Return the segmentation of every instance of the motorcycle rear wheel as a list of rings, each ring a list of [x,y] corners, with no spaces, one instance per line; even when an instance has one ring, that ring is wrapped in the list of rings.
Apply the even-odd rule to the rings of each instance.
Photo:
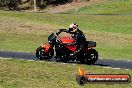
[[[91,49],[93,50],[90,50],[90,52],[88,52],[84,58],[85,59],[81,59],[80,62],[82,63],[89,64],[90,65],[95,63],[98,59],[98,53],[95,49]]]
[[[51,49],[48,53],[46,52],[45,51],[41,46],[37,48],[36,51],[36,57],[41,60],[47,60],[51,59],[54,55],[54,49]]]

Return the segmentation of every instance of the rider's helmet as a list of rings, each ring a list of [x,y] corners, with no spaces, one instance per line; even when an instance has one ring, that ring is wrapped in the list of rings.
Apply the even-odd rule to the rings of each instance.
[[[70,23],[69,30],[74,31],[72,30],[78,29],[78,24],[74,23],[72,23],[71,25]]]

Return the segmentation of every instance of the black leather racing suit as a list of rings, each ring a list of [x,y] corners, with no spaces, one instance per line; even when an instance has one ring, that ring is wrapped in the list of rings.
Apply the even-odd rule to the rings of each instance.
[[[68,29],[70,30],[66,29],[59,29],[59,32],[57,32],[57,35],[61,33],[62,32],[64,32],[72,34],[72,38],[74,38],[75,42],[70,45],[74,45],[72,44],[77,45],[77,50],[72,54],[75,55],[81,51],[84,47],[85,45],[86,39],[82,31],[78,29],[77,30],[76,32],[72,32],[72,30]]]

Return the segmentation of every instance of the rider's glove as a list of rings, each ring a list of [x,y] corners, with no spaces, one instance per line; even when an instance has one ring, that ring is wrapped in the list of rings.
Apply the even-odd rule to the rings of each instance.
[[[58,32],[56,32],[57,37],[60,33]]]
[[[64,29],[59,29],[58,33],[57,31],[56,34],[57,35],[59,35],[63,30]]]

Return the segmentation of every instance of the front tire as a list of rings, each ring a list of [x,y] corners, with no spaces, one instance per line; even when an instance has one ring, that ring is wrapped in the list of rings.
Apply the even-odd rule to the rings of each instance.
[[[36,57],[41,60],[47,60],[51,59],[54,55],[54,49],[50,49],[48,53],[46,52],[45,52],[44,48],[40,46],[40,48],[39,46],[36,50]]]

